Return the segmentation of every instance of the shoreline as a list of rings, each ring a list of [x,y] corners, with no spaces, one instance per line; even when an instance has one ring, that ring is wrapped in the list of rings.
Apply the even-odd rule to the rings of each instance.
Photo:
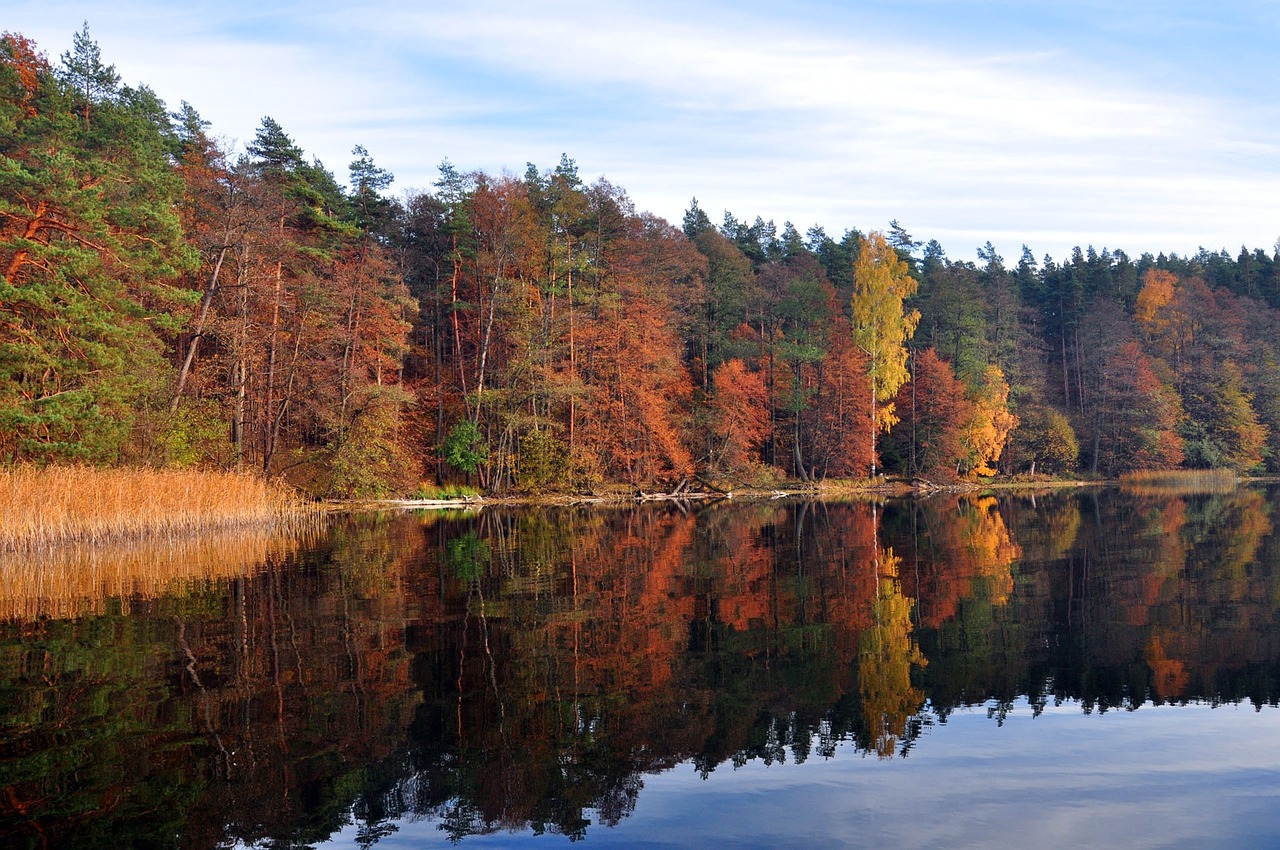
[[[485,508],[544,507],[621,507],[660,502],[674,503],[683,511],[694,506],[736,501],[760,502],[784,499],[835,502],[930,498],[944,494],[1044,494],[1086,488],[1125,487],[1150,494],[1181,495],[1229,491],[1241,485],[1280,482],[1278,475],[1241,476],[1223,471],[1187,471],[1148,473],[1111,479],[1041,478],[939,483],[921,479],[891,478],[827,481],[816,484],[794,481],[768,486],[745,486],[722,489],[715,480],[690,479],[666,493],[613,483],[585,493],[554,492],[427,499],[398,498],[309,501],[279,484],[244,475],[195,471],[17,467],[0,472],[0,552],[19,554],[66,546],[233,531],[238,528],[278,528],[305,525],[308,517],[387,511],[479,511]]]
[[[839,500],[849,498],[862,499],[928,498],[934,495],[953,493],[1031,493],[1126,486],[1122,478],[1084,480],[1072,479],[1054,479],[1031,481],[966,482],[949,484],[898,481],[866,486],[745,488],[722,492],[707,491],[610,493],[606,494],[534,494],[503,496],[470,496],[462,498],[425,500],[397,499],[324,501],[325,509],[334,512],[356,512],[386,510],[480,510],[486,507],[571,507],[597,505],[613,507],[657,502],[704,503],[731,501],[769,501],[781,499]],[[1280,483],[1280,475],[1236,476],[1235,484]]]
[[[869,499],[925,498],[944,493],[1044,493],[1113,486],[1135,486],[1121,477],[1110,479],[1068,479],[972,481],[940,485],[929,481],[888,480],[881,484],[821,486],[778,486],[774,488],[745,488],[715,492],[711,490],[688,490],[672,493],[596,493],[592,494],[550,493],[513,495],[476,495],[455,499],[359,499],[324,502],[325,509],[336,512],[378,511],[382,509],[433,510],[462,509],[474,511],[488,507],[573,507],[598,505],[614,507],[653,502],[704,502],[775,501],[779,499],[813,499],[817,501],[836,501],[847,498]],[[1237,475],[1231,485],[1250,484],[1280,484],[1280,475]],[[1183,486],[1183,492],[1216,492],[1211,488],[1191,484]],[[1188,475],[1186,470],[1170,476],[1176,481],[1176,475]]]

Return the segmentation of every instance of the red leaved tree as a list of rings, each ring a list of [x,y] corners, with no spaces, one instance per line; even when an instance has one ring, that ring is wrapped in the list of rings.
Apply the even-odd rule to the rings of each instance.
[[[710,429],[713,440],[709,465],[715,472],[729,473],[744,471],[758,460],[758,450],[769,429],[768,395],[764,382],[760,375],[748,370],[742,360],[734,358],[723,363],[712,373],[712,393],[708,406],[711,417]]]
[[[813,407],[817,423],[814,430],[813,465],[817,477],[850,477],[861,475],[870,465],[872,446],[869,431],[865,426],[870,416],[870,383],[866,355],[849,339],[848,334],[838,330],[833,333],[828,352],[821,366],[821,387]]]
[[[940,479],[953,480],[958,477],[960,463],[968,454],[964,441],[966,424],[972,419],[973,405],[965,396],[965,385],[956,377],[950,365],[931,347],[915,353],[913,360],[913,380],[899,389],[895,407],[901,419],[897,438],[907,441],[906,460],[909,471],[914,475]]]

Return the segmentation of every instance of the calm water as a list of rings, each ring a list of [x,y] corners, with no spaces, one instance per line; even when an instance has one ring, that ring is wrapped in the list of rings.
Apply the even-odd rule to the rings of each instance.
[[[1272,527],[1280,489],[1244,488],[1223,494],[1091,493],[836,504],[792,502],[367,517],[340,522],[323,538],[163,553],[100,554],[71,581],[53,564],[0,566],[0,847],[465,846],[722,846],[1011,847],[1062,841],[1125,847],[1280,847],[1280,542]]]

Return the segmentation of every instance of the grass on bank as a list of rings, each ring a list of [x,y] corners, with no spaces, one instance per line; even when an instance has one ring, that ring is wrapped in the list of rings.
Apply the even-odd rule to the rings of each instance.
[[[423,481],[412,495],[412,499],[441,501],[462,499],[479,496],[481,491],[477,488],[461,484],[450,484],[438,485]]]
[[[285,486],[248,475],[212,471],[132,469],[97,469],[83,466],[19,467],[0,469],[0,551],[30,552],[71,542],[95,543],[149,536],[184,534],[209,530],[273,524],[303,511],[304,506]]]

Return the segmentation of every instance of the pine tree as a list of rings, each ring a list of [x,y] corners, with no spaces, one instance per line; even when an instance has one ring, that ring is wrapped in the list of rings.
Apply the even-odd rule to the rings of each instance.
[[[102,463],[119,459],[134,428],[167,392],[171,379],[163,354],[166,337],[180,325],[174,313],[186,296],[174,284],[178,274],[195,260],[183,241],[177,210],[180,186],[169,161],[174,142],[163,106],[148,89],[117,89],[114,71],[104,65],[86,29],[76,37],[76,49],[64,57],[64,70],[56,73],[24,38],[7,35],[0,39],[0,125],[6,128],[4,167],[0,171],[0,461],[76,458]]]

